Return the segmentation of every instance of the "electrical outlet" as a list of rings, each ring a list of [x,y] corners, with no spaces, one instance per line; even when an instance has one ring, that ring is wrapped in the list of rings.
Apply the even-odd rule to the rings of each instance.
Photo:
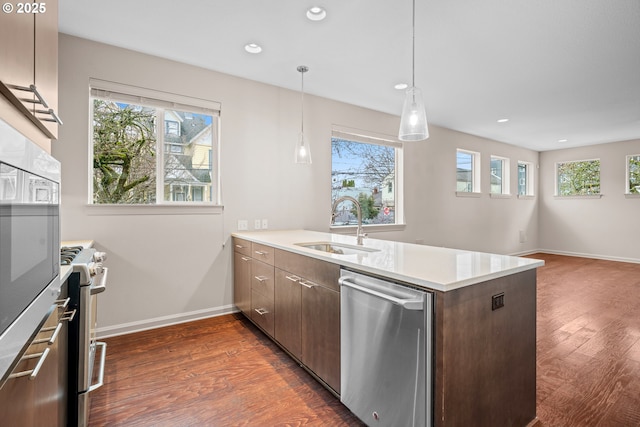
[[[248,229],[248,221],[246,220],[238,220],[237,226],[237,230],[240,231],[247,231]]]
[[[527,241],[527,237],[526,232],[527,231],[521,230],[519,232],[519,242],[521,243],[525,243]]]
[[[504,293],[500,293],[492,296],[492,311],[496,310],[502,307],[504,307]]]
[[[254,222],[254,229],[256,230],[260,230],[261,228],[261,220],[257,219]]]
[[[266,219],[262,219],[262,223],[261,225],[262,229],[268,229],[268,220]]]

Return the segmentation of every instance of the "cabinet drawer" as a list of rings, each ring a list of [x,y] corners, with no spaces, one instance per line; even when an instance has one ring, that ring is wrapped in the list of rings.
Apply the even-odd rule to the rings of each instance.
[[[233,239],[234,251],[243,254],[243,255],[252,256],[251,246],[251,242],[246,240],[234,237]]]
[[[253,259],[251,267],[251,285],[252,291],[257,292],[263,295],[273,301],[274,293],[274,267],[271,265]]]
[[[309,257],[286,251],[275,249],[275,266],[299,276],[314,283],[338,292],[340,291],[338,281],[340,274],[340,266],[335,264]]]
[[[272,298],[269,298],[258,292],[252,291],[252,305],[251,319],[270,336],[274,336],[274,303]]]
[[[268,264],[273,265],[274,263],[274,248],[264,245],[258,243],[252,242],[252,251],[251,255],[252,257]]]

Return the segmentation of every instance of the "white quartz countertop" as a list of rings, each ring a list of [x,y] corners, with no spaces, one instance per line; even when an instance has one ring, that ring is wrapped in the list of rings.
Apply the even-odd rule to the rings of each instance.
[[[357,245],[355,236],[303,230],[275,230],[273,231],[237,232],[231,234],[236,237],[345,266],[346,267],[417,285],[426,288],[442,291],[449,291],[493,279],[536,268],[544,265],[544,261],[534,259],[406,243],[366,238],[363,247],[379,251],[354,254],[334,254],[303,247],[295,243],[326,242],[351,245]]]

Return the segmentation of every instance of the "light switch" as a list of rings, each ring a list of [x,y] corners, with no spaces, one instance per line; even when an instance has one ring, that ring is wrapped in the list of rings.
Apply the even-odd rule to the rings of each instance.
[[[247,231],[248,229],[248,221],[246,220],[238,220],[237,227],[238,231]]]
[[[266,219],[262,219],[262,225],[261,223],[262,229],[268,229],[268,220]]]
[[[254,222],[254,229],[256,230],[260,230],[261,228],[261,220],[257,219]]]

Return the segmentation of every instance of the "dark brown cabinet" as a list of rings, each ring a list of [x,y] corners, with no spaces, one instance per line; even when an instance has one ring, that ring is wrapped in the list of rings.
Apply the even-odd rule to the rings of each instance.
[[[60,303],[50,314],[41,329],[26,350],[21,359],[9,378],[0,389],[0,424],[10,426],[43,426],[62,427],[67,425],[67,402],[68,396],[67,373],[68,356],[67,352],[68,328],[68,318],[70,314],[65,312],[66,306],[62,303],[66,297],[66,285],[64,285]],[[36,370],[41,359],[41,366]]]
[[[236,307],[246,315],[250,315],[251,307],[251,258],[238,252],[234,252],[234,303]]]
[[[320,379],[338,393],[340,389],[340,298],[338,282],[340,267],[338,265],[277,249],[275,255],[276,272],[275,295],[275,339],[288,351],[299,360]]]

